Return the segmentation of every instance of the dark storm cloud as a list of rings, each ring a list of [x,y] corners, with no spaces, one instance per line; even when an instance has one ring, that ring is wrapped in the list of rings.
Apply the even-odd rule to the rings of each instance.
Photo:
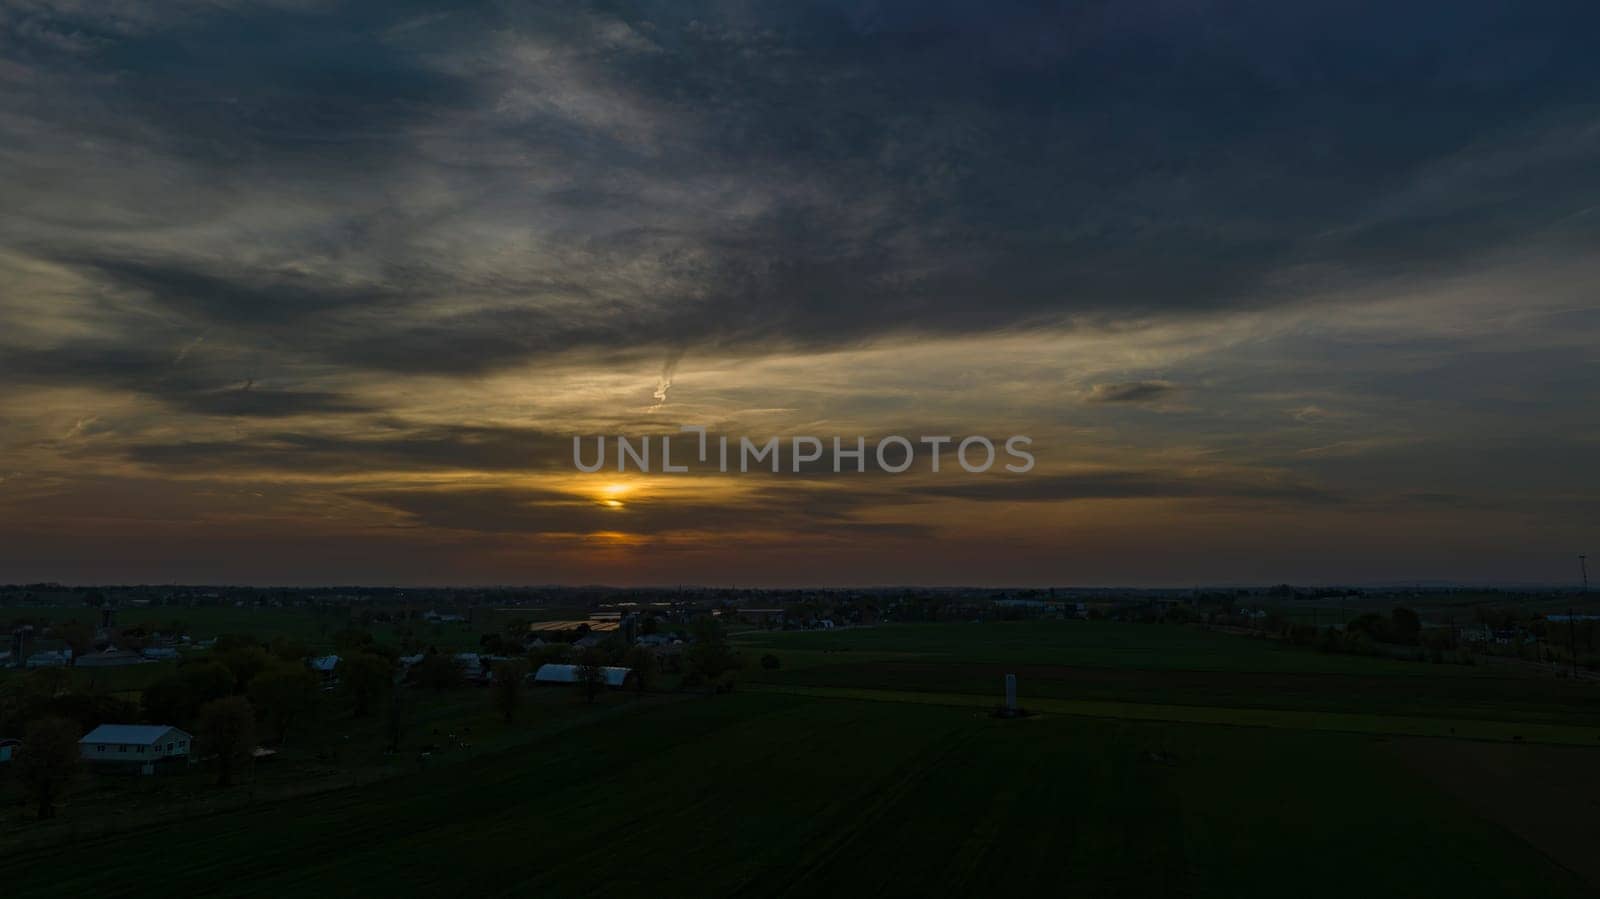
[[[1600,11],[1578,3],[1413,4],[1175,5],[787,5],[738,12],[706,4],[470,6],[439,14],[379,2],[238,8],[131,6],[116,19],[76,5],[28,4],[0,18],[18,89],[5,102],[14,217],[0,236],[196,325],[225,326],[268,353],[350,367],[469,374],[572,350],[699,344],[831,346],[898,332],[944,333],[1181,315],[1283,302],[1377,280],[1452,270],[1491,250],[1535,237],[1592,246],[1595,226],[1579,215],[1600,193],[1588,107],[1600,80],[1589,45]],[[241,203],[265,224],[179,240],[131,227],[224,219]]]
[[[229,470],[316,474],[463,469],[488,471],[571,470],[571,437],[522,428],[458,426],[438,427],[395,426],[377,427],[359,437],[285,431],[257,436],[249,441],[195,441],[135,444],[126,448],[126,456],[134,462],[172,470],[188,470],[200,465]]]
[[[1088,401],[1096,403],[1147,403],[1164,399],[1177,391],[1177,385],[1167,381],[1155,380],[1119,383],[1106,383],[1093,385],[1086,397]]]
[[[154,398],[177,410],[206,415],[263,418],[275,418],[314,413],[344,413],[372,411],[372,404],[335,391],[279,388],[257,385],[251,377],[241,380],[238,373],[252,371],[250,363],[205,362],[181,349],[175,353],[152,346],[138,346],[103,340],[81,340],[46,349],[20,348],[0,353],[0,378],[13,387],[47,384],[75,384],[130,391]]]
[[[248,329],[254,326],[290,326],[317,315],[355,306],[380,308],[396,299],[396,289],[347,287],[294,273],[256,273],[235,262],[211,271],[174,261],[101,258],[79,259],[64,258],[55,260],[99,276],[118,287],[136,290],[148,296],[156,305],[202,325],[230,325]]]

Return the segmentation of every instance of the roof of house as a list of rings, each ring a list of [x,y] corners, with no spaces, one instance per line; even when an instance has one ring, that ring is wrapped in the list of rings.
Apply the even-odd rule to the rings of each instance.
[[[90,666],[115,662],[127,662],[134,663],[144,661],[144,657],[138,653],[113,647],[101,652],[89,653],[78,657],[77,664]]]
[[[78,741],[82,743],[105,743],[147,745],[158,742],[170,732],[177,731],[187,737],[187,733],[169,725],[143,725],[105,724],[97,727]]]
[[[535,682],[548,683],[578,683],[578,666],[567,664],[545,664],[540,667],[534,676]],[[623,686],[627,677],[631,672],[631,668],[606,666],[600,668],[605,683],[609,686],[618,687]]]

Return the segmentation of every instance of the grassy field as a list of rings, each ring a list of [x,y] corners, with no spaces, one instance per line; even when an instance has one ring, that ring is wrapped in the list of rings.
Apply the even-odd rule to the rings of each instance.
[[[326,776],[358,785],[288,796],[312,766],[260,767],[255,799],[236,787],[234,805],[219,813],[161,817],[153,794],[147,826],[103,837],[84,825],[67,840],[0,840],[9,896],[128,894],[130,889],[247,896],[296,894],[620,896],[1053,895],[1120,896],[1589,896],[1600,886],[1600,868],[1583,837],[1599,804],[1600,732],[1581,723],[1584,688],[1547,679],[1509,678],[1471,668],[1322,655],[1258,640],[1176,627],[1068,622],[887,627],[823,633],[744,633],[738,640],[746,656],[778,655],[783,664],[732,695],[609,696],[589,707],[564,690],[534,692],[515,726],[496,722],[483,689],[421,694],[402,757],[384,757],[376,722],[322,721],[298,750],[328,756]],[[1001,687],[994,666],[1021,670],[1031,717],[1005,721],[989,714]],[[75,801],[69,820],[126,813],[126,795]],[[414,749],[466,735],[474,746],[418,767]],[[1065,672],[1060,696],[1035,692],[1049,671]],[[1072,693],[1090,671],[1104,674],[1097,696]],[[1516,692],[1540,720],[1514,717]],[[1335,711],[1332,706],[1371,701],[1379,710]],[[1455,706],[1433,704],[1453,684]],[[1392,700],[1398,683],[1423,686]],[[206,792],[199,775],[183,789]],[[165,789],[130,781],[128,791]],[[1273,694],[1272,679],[1296,685]],[[1480,715],[1444,715],[1467,706]]]
[[[1018,675],[1020,693],[1026,701],[1119,702],[1447,718],[1600,728],[1600,691],[1594,684],[1508,673],[1504,667],[1445,665],[1315,652],[1283,643],[1179,626],[1122,624],[1107,622],[1019,622],[960,625],[913,625],[820,632],[750,633],[743,640],[748,653],[778,657],[778,671],[752,670],[749,679],[776,685],[976,694],[998,700],[1006,673]]]
[[[787,667],[831,665],[849,661],[929,660],[942,662],[1056,665],[1115,669],[1324,673],[1416,673],[1414,663],[1387,659],[1309,652],[1274,640],[1242,638],[1232,634],[1179,625],[1136,625],[1106,621],[1022,621],[961,624],[906,624],[821,631],[749,631],[741,639],[752,652],[784,652]]]
[[[1393,744],[1367,737],[1046,717],[1003,722],[971,709],[748,694],[646,706],[451,769],[131,834],[13,855],[7,896],[118,894],[134,882],[196,885],[205,894],[253,896],[300,893],[545,895],[932,895],[1281,896],[1287,888],[1306,896],[1393,895],[1586,896],[1580,880],[1396,762]]]

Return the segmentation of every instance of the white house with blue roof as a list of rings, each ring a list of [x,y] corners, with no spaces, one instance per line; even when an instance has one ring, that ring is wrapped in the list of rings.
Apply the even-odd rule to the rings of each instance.
[[[106,724],[95,728],[79,740],[81,757],[87,761],[135,764],[145,766],[146,773],[152,770],[155,763],[169,759],[188,759],[192,750],[193,735],[175,727],[163,725],[140,725]]]

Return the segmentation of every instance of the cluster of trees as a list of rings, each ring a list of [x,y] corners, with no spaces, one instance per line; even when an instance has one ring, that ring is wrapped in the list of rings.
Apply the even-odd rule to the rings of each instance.
[[[1422,628],[1420,616],[1412,609],[1397,606],[1387,618],[1375,613],[1363,614],[1345,625],[1346,633],[1364,633],[1376,642],[1410,646],[1418,645]]]
[[[1282,634],[1292,644],[1334,653],[1395,656],[1394,650],[1383,649],[1383,643],[1392,646],[1417,647],[1408,657],[1420,661],[1424,659],[1437,663],[1473,664],[1474,659],[1470,653],[1458,649],[1455,633],[1450,629],[1422,630],[1420,616],[1410,608],[1396,607],[1387,618],[1370,612],[1350,622],[1342,629],[1299,624],[1282,626]]]
[[[0,685],[0,734],[23,734],[32,723],[45,718],[63,718],[75,722],[80,728],[80,734],[105,721],[134,721],[139,719],[139,707],[125,700],[108,695],[79,692],[72,689],[73,673],[60,667],[33,670],[24,675],[5,679]]]
[[[175,674],[151,684],[141,695],[144,718],[153,723],[169,724],[193,730],[201,719],[201,712],[208,704],[235,697],[243,698],[260,714],[274,740],[282,743],[294,722],[313,711],[321,695],[321,680],[304,665],[305,647],[280,638],[265,646],[247,636],[227,635],[218,638],[214,651],[206,657],[182,663]]]
[[[733,690],[737,673],[743,666],[743,659],[730,647],[725,630],[718,619],[709,616],[695,620],[692,631],[693,641],[686,652],[684,685],[689,687],[708,686],[715,692],[729,692]]]

